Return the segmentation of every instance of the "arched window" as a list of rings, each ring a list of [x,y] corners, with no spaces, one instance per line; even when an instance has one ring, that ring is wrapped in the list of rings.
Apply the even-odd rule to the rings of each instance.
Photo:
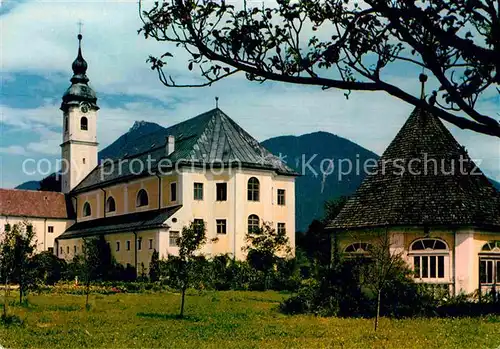
[[[359,242],[358,243],[354,243],[349,245],[344,249],[344,253],[348,254],[348,256],[353,256],[351,257],[358,256],[369,256],[371,248],[372,248],[371,244],[367,243]]]
[[[429,238],[427,239],[421,239],[414,242],[412,244],[410,248],[410,251],[423,251],[423,250],[427,251],[444,250],[448,250],[447,246],[445,242],[437,239],[433,239]]]
[[[430,238],[424,238],[414,241],[410,246],[409,254],[413,257],[413,263],[414,277],[429,282],[438,282],[449,277],[449,249],[446,243],[442,240]]]
[[[81,118],[80,123],[81,130],[86,130],[84,131],[88,130],[88,121],[87,116],[86,118],[85,116]]]
[[[498,241],[490,241],[484,245],[483,246],[481,250],[481,252],[485,253],[500,253],[500,240],[496,240]]]
[[[260,221],[258,216],[254,214],[253,214],[248,217],[248,233],[251,233],[256,231],[259,229],[259,225]]]
[[[479,275],[481,286],[486,286],[487,288],[495,286],[496,288],[500,288],[500,239],[495,241],[490,241],[483,245],[480,253],[479,262]]]
[[[89,203],[87,202],[85,202],[83,206],[83,216],[86,217],[91,216],[91,207]]]
[[[258,179],[254,177],[251,177],[248,181],[248,200],[251,201],[259,201],[259,190],[260,184]]]
[[[113,197],[109,197],[106,202],[106,212],[112,212],[116,211],[116,206],[115,201]]]
[[[148,205],[148,196],[147,192],[143,189],[140,189],[137,195],[136,201],[136,205],[137,207],[146,206]]]

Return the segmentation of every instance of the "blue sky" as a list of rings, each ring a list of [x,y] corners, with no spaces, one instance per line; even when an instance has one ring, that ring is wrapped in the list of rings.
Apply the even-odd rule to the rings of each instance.
[[[145,39],[136,32],[140,26],[137,1],[7,1],[0,10],[2,33],[0,123],[0,187],[13,187],[25,181],[42,179],[42,174],[30,175],[23,173],[22,164],[26,158],[40,159],[45,158],[53,165],[60,154],[62,115],[59,108],[62,95],[70,83],[71,65],[77,53],[77,21],[83,21],[83,54],[89,65],[88,74],[91,86],[96,90],[100,108],[98,119],[98,138],[101,150],[130,128],[135,120],[145,120],[168,126],[189,118],[214,107],[214,97],[219,95],[221,108],[259,141],[284,134],[299,135],[320,130],[330,132],[349,139],[377,153],[381,154],[403,124],[413,107],[382,93],[353,93],[347,101],[341,91],[273,83],[259,84],[247,82],[242,74],[203,89],[174,89],[164,87],[146,62],[149,53],[155,55],[174,50],[166,44]],[[500,181],[500,142],[495,138],[476,134],[447,125],[459,142],[465,146],[474,159],[479,159],[484,173]],[[387,71],[387,77],[408,91],[415,92],[419,90],[418,73],[397,67]],[[169,66],[169,72],[180,81],[198,79],[197,72],[189,73],[186,68],[185,55],[180,52]],[[500,110],[500,98],[493,94],[479,105],[480,110],[491,115]],[[45,163],[41,171],[54,170]]]

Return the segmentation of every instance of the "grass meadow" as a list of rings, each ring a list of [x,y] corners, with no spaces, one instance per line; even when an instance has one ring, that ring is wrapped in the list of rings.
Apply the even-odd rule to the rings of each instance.
[[[186,305],[186,316],[183,320],[176,317],[179,309],[179,295],[174,293],[149,293],[135,294],[91,295],[92,308],[88,311],[84,309],[85,296],[47,293],[39,295],[30,295],[28,304],[21,306],[14,301],[15,293],[11,297],[10,313],[19,316],[24,322],[20,325],[0,326],[0,347],[13,348],[204,348],[441,348],[488,348],[495,349],[500,347],[500,315],[480,318],[438,319],[382,319],[379,331],[373,332],[373,319],[322,318],[308,315],[289,316],[279,313],[278,305],[287,295],[276,292],[247,292],[227,291],[190,293]]]

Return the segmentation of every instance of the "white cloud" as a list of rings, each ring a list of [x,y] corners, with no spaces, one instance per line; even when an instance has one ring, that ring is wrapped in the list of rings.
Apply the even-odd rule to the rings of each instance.
[[[20,108],[14,108],[0,104],[1,115],[2,117],[0,120],[3,124],[11,126],[16,129],[29,130],[51,126],[62,125],[62,117],[59,110],[59,105],[47,104],[37,108],[28,109]]]
[[[60,154],[61,133],[54,130],[54,129],[44,127],[33,130],[37,135],[39,137],[39,141],[33,142],[28,143],[26,148],[31,151],[42,154],[52,155],[56,155]]]
[[[13,145],[5,147],[0,147],[0,153],[16,155],[25,155],[26,153],[26,151],[24,147],[16,145]]]
[[[136,0],[118,1],[54,1],[22,2],[2,17],[2,79],[14,79],[16,73],[27,72],[47,77],[63,75],[71,77],[71,64],[77,53],[77,21],[82,20],[84,24],[83,54],[89,64],[88,76],[99,97],[98,140],[103,148],[129,129],[135,120],[146,120],[168,126],[213,108],[215,96],[219,96],[221,109],[259,140],[286,134],[298,135],[321,130],[330,132],[349,139],[381,155],[406,119],[413,107],[383,93],[353,93],[347,101],[343,91],[279,84],[260,84],[246,82],[242,74],[204,89],[169,89],[163,86],[145,61],[149,55],[175,50],[171,45],[144,39],[137,31],[141,24]],[[25,109],[1,106],[2,122],[13,130],[33,131],[28,139],[20,139],[14,144],[2,144],[2,151],[47,154],[58,154],[60,150],[62,116],[59,107],[60,95],[37,108]],[[452,132],[462,144],[467,147],[472,157],[485,159],[482,167],[489,174],[500,180],[500,147],[497,139],[452,127]],[[124,101],[130,96],[146,96],[171,106],[168,110],[151,103],[140,102],[126,103],[118,107],[109,107],[104,95],[119,95]],[[186,54],[182,53],[172,60],[168,69],[179,77],[190,79],[197,77],[197,73],[189,74],[184,66]],[[405,90],[415,92],[419,90],[418,76],[390,76],[391,81],[403,86]],[[499,108],[498,98],[482,105],[484,113],[496,113]]]
[[[156,75],[145,61],[149,54],[160,54],[169,48],[165,44],[146,39],[136,31],[142,26],[139,18],[137,1],[47,1],[45,2],[30,2],[19,4],[13,11],[2,17],[2,26],[6,35],[2,35],[2,71],[7,72],[27,72],[44,75],[48,72],[60,72],[71,76],[71,64],[77,54],[77,21],[83,20],[83,54],[89,65],[88,74],[94,87],[102,93],[119,93],[164,97],[170,94],[158,81]],[[184,60],[172,60],[172,69],[178,63]]]

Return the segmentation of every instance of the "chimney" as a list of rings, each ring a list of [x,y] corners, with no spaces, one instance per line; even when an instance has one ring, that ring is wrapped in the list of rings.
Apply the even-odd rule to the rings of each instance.
[[[166,145],[166,150],[167,156],[172,154],[174,152],[175,148],[175,138],[173,135],[169,135],[167,138]]]

